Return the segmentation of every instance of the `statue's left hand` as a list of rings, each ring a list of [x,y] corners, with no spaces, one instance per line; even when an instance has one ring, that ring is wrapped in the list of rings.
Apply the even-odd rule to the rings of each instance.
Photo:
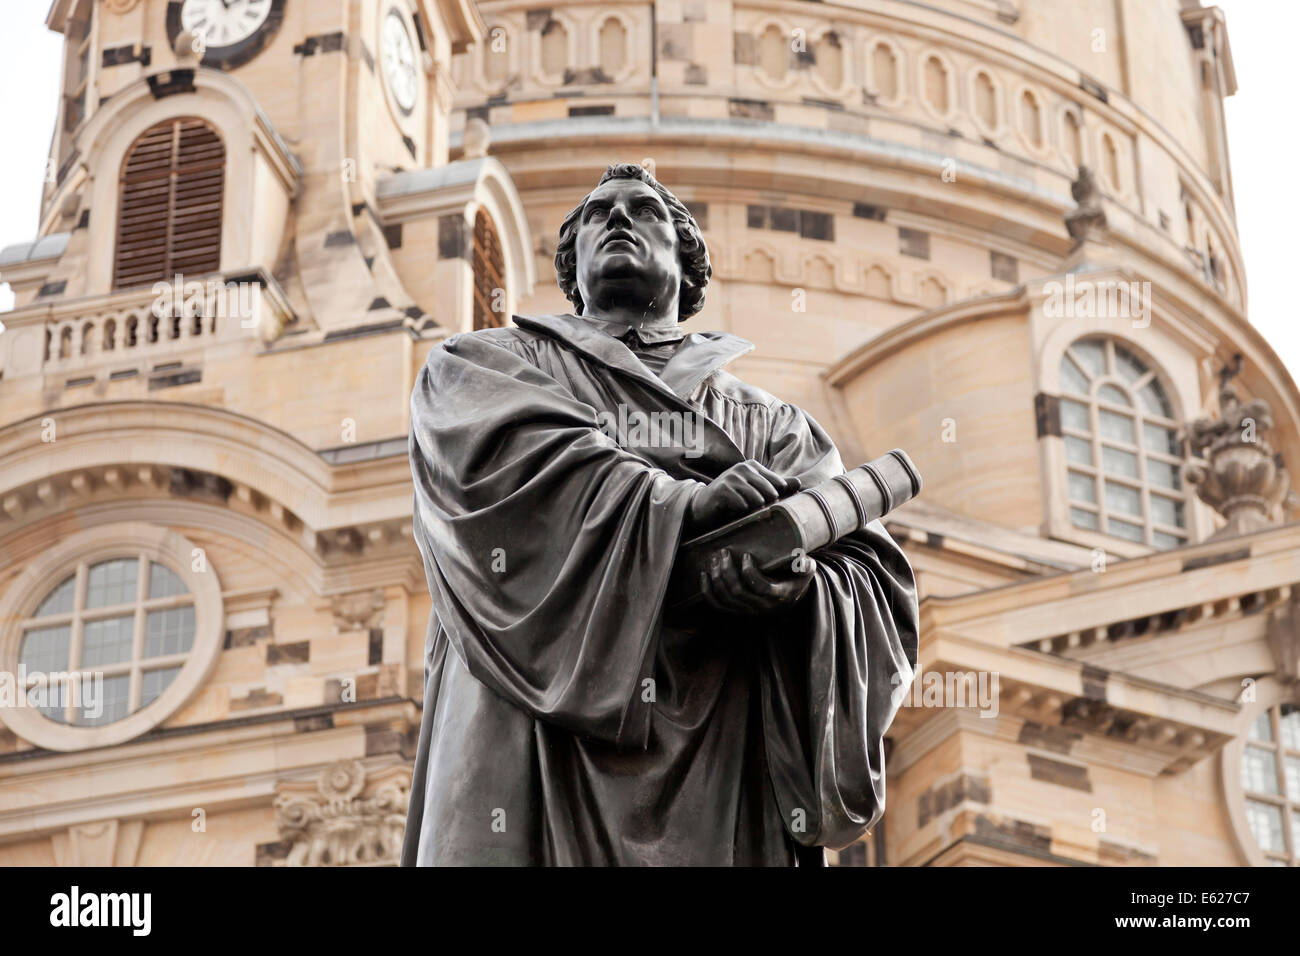
[[[756,615],[791,606],[805,595],[814,577],[815,561],[806,558],[797,564],[797,570],[772,574],[762,571],[748,552],[743,553],[738,562],[730,550],[721,550],[713,555],[705,572],[700,575],[700,589],[707,604],[724,613],[743,615]]]

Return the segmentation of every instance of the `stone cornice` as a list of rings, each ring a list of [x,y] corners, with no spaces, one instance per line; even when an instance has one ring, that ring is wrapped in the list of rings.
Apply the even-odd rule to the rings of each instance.
[[[317,531],[410,516],[409,465],[404,454],[333,466],[291,435],[264,423],[232,412],[201,405],[123,400],[75,406],[35,415],[0,427],[0,459],[7,464],[0,478],[0,498],[66,473],[113,466],[166,466],[216,474],[295,513],[307,527]],[[53,419],[57,429],[55,441],[42,441],[43,419]]]
[[[897,743],[889,768],[908,765],[959,729],[1025,742],[1019,730],[1027,722],[1043,727],[1063,728],[1070,740],[1069,756],[1076,761],[1101,764],[1152,776],[1179,771],[1222,748],[1237,732],[1238,703],[1125,673],[1107,671],[1086,663],[1018,647],[1000,647],[950,631],[923,631],[917,674],[989,673],[998,675],[997,715],[984,717],[976,707],[902,707],[890,732]]]
[[[0,811],[0,844],[27,839],[74,825],[107,819],[149,816],[189,818],[193,809],[201,806],[207,813],[270,802],[280,781],[295,775],[312,774],[329,762],[342,759],[367,759],[366,725],[382,723],[417,728],[420,718],[417,702],[403,698],[387,698],[257,715],[195,726],[161,729],[120,745],[61,754],[44,751],[22,751],[0,757],[0,781],[10,781],[14,792],[42,794],[74,774],[84,784],[66,791],[67,798],[35,799]],[[208,774],[187,776],[184,768],[193,760],[201,760]],[[212,767],[231,768],[226,775],[210,773]],[[373,758],[391,763],[391,756]]]
[[[1184,610],[1187,593],[1195,594],[1200,607],[1241,600],[1243,595],[1270,594],[1300,583],[1300,522],[1242,537],[1169,550],[1107,565],[1103,573],[1089,569],[1044,577],[956,597],[929,597],[921,604],[924,628],[957,632],[998,645],[1026,644],[1065,637],[1060,623],[1067,620],[1071,634]],[[1179,580],[1178,589],[1152,587],[1154,582]]]
[[[469,0],[425,0],[425,6],[436,6],[442,15],[443,20],[452,34],[451,41],[454,52],[481,40],[486,27],[477,5]]]
[[[1070,244],[1061,220],[1072,204],[1068,197],[1069,176],[1060,170],[1016,156],[1015,162],[1060,180],[1060,192],[994,165],[1003,155],[990,149],[987,164],[960,158],[958,183],[944,184],[933,174],[952,158],[951,152],[868,137],[847,131],[721,118],[663,117],[655,127],[644,117],[600,116],[493,125],[493,152],[507,158],[515,181],[524,191],[533,188],[531,157],[524,155],[568,143],[579,149],[597,143],[613,145],[625,141],[737,150],[764,156],[769,151],[797,156],[780,178],[782,191],[847,200],[849,195],[861,196],[863,187],[849,178],[867,167],[878,173],[869,185],[900,223],[910,218],[937,223],[932,231],[955,236],[972,228],[986,233],[1016,235],[1059,260],[1068,253]],[[1245,326],[1241,311],[1192,267],[1183,248],[1129,207],[1107,195],[1106,208],[1116,212],[1112,240],[1138,262],[1150,262],[1162,285],[1187,287],[1180,295],[1189,311],[1203,311],[1207,301]],[[713,152],[681,152],[675,159],[675,175],[704,189],[713,184],[712,174],[721,175],[728,189],[771,189],[771,167],[767,162],[749,169],[743,156],[731,156],[721,165]],[[1235,274],[1244,287],[1245,270],[1235,242],[1226,240]],[[850,161],[843,171],[826,164],[808,166],[809,157]],[[537,167],[552,187],[565,172],[547,165]],[[1234,237],[1234,225],[1216,222],[1220,235]],[[920,202],[930,212],[920,217],[909,210]],[[971,141],[958,139],[952,149],[978,146]],[[892,183],[894,173],[907,178]],[[586,165],[575,163],[574,175]],[[1204,207],[1208,198],[1197,193]]]
[[[62,33],[65,28],[74,0],[53,0],[45,20],[46,25],[50,30]]]

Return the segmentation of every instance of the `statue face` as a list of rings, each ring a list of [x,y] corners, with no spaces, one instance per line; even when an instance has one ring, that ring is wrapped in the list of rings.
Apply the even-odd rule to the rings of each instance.
[[[682,273],[677,233],[666,205],[654,189],[639,180],[615,179],[600,186],[588,196],[575,237],[578,287],[587,311],[614,306],[659,312],[669,309],[675,316]]]

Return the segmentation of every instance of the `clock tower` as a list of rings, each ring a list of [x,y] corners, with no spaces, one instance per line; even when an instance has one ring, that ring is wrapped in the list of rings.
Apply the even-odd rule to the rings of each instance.
[[[477,8],[466,0],[327,0],[106,0],[56,0],[48,16],[49,27],[67,36],[64,83],[42,207],[41,237],[69,233],[66,253],[42,270],[16,270],[50,282],[67,281],[62,295],[101,294],[131,283],[164,279],[161,268],[183,258],[160,244],[201,231],[214,244],[200,264],[222,273],[261,270],[281,287],[288,307],[272,317],[292,334],[401,320],[452,331],[473,322],[472,237],[479,210],[489,223],[504,281],[497,312],[504,312],[531,286],[533,266],[517,196],[502,167],[481,156],[478,169],[448,170],[436,184],[426,174],[446,166],[452,97],[451,56],[479,41],[483,27]],[[131,166],[132,149],[163,135],[159,123],[184,116],[201,125],[224,156],[220,194],[205,198],[203,230],[156,230],[127,185],[137,167],[153,175],[149,149]],[[123,258],[150,261],[144,272],[123,269]],[[187,140],[182,136],[175,159],[183,162]],[[176,179],[184,209],[186,176]],[[273,340],[282,332],[267,327],[262,336]],[[457,207],[452,191],[470,199]],[[464,222],[443,220],[455,210]]]
[[[46,24],[66,38],[63,77],[36,235],[0,252],[0,274],[16,293],[0,342],[0,631],[0,675],[16,675],[32,704],[0,711],[0,862],[187,863],[385,862],[395,858],[419,709],[429,601],[412,535],[407,433],[411,385],[430,348],[455,331],[502,324],[535,282],[532,242],[513,180],[480,139],[449,161],[453,55],[483,41],[484,25],[475,4],[460,0],[54,0]],[[315,829],[342,799],[356,843],[329,851],[348,859],[316,859]]]

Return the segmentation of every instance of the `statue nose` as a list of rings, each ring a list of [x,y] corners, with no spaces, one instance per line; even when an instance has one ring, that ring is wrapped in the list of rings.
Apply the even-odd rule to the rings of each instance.
[[[614,205],[611,209],[606,221],[607,227],[610,229],[623,226],[630,226],[632,221],[621,205]]]

